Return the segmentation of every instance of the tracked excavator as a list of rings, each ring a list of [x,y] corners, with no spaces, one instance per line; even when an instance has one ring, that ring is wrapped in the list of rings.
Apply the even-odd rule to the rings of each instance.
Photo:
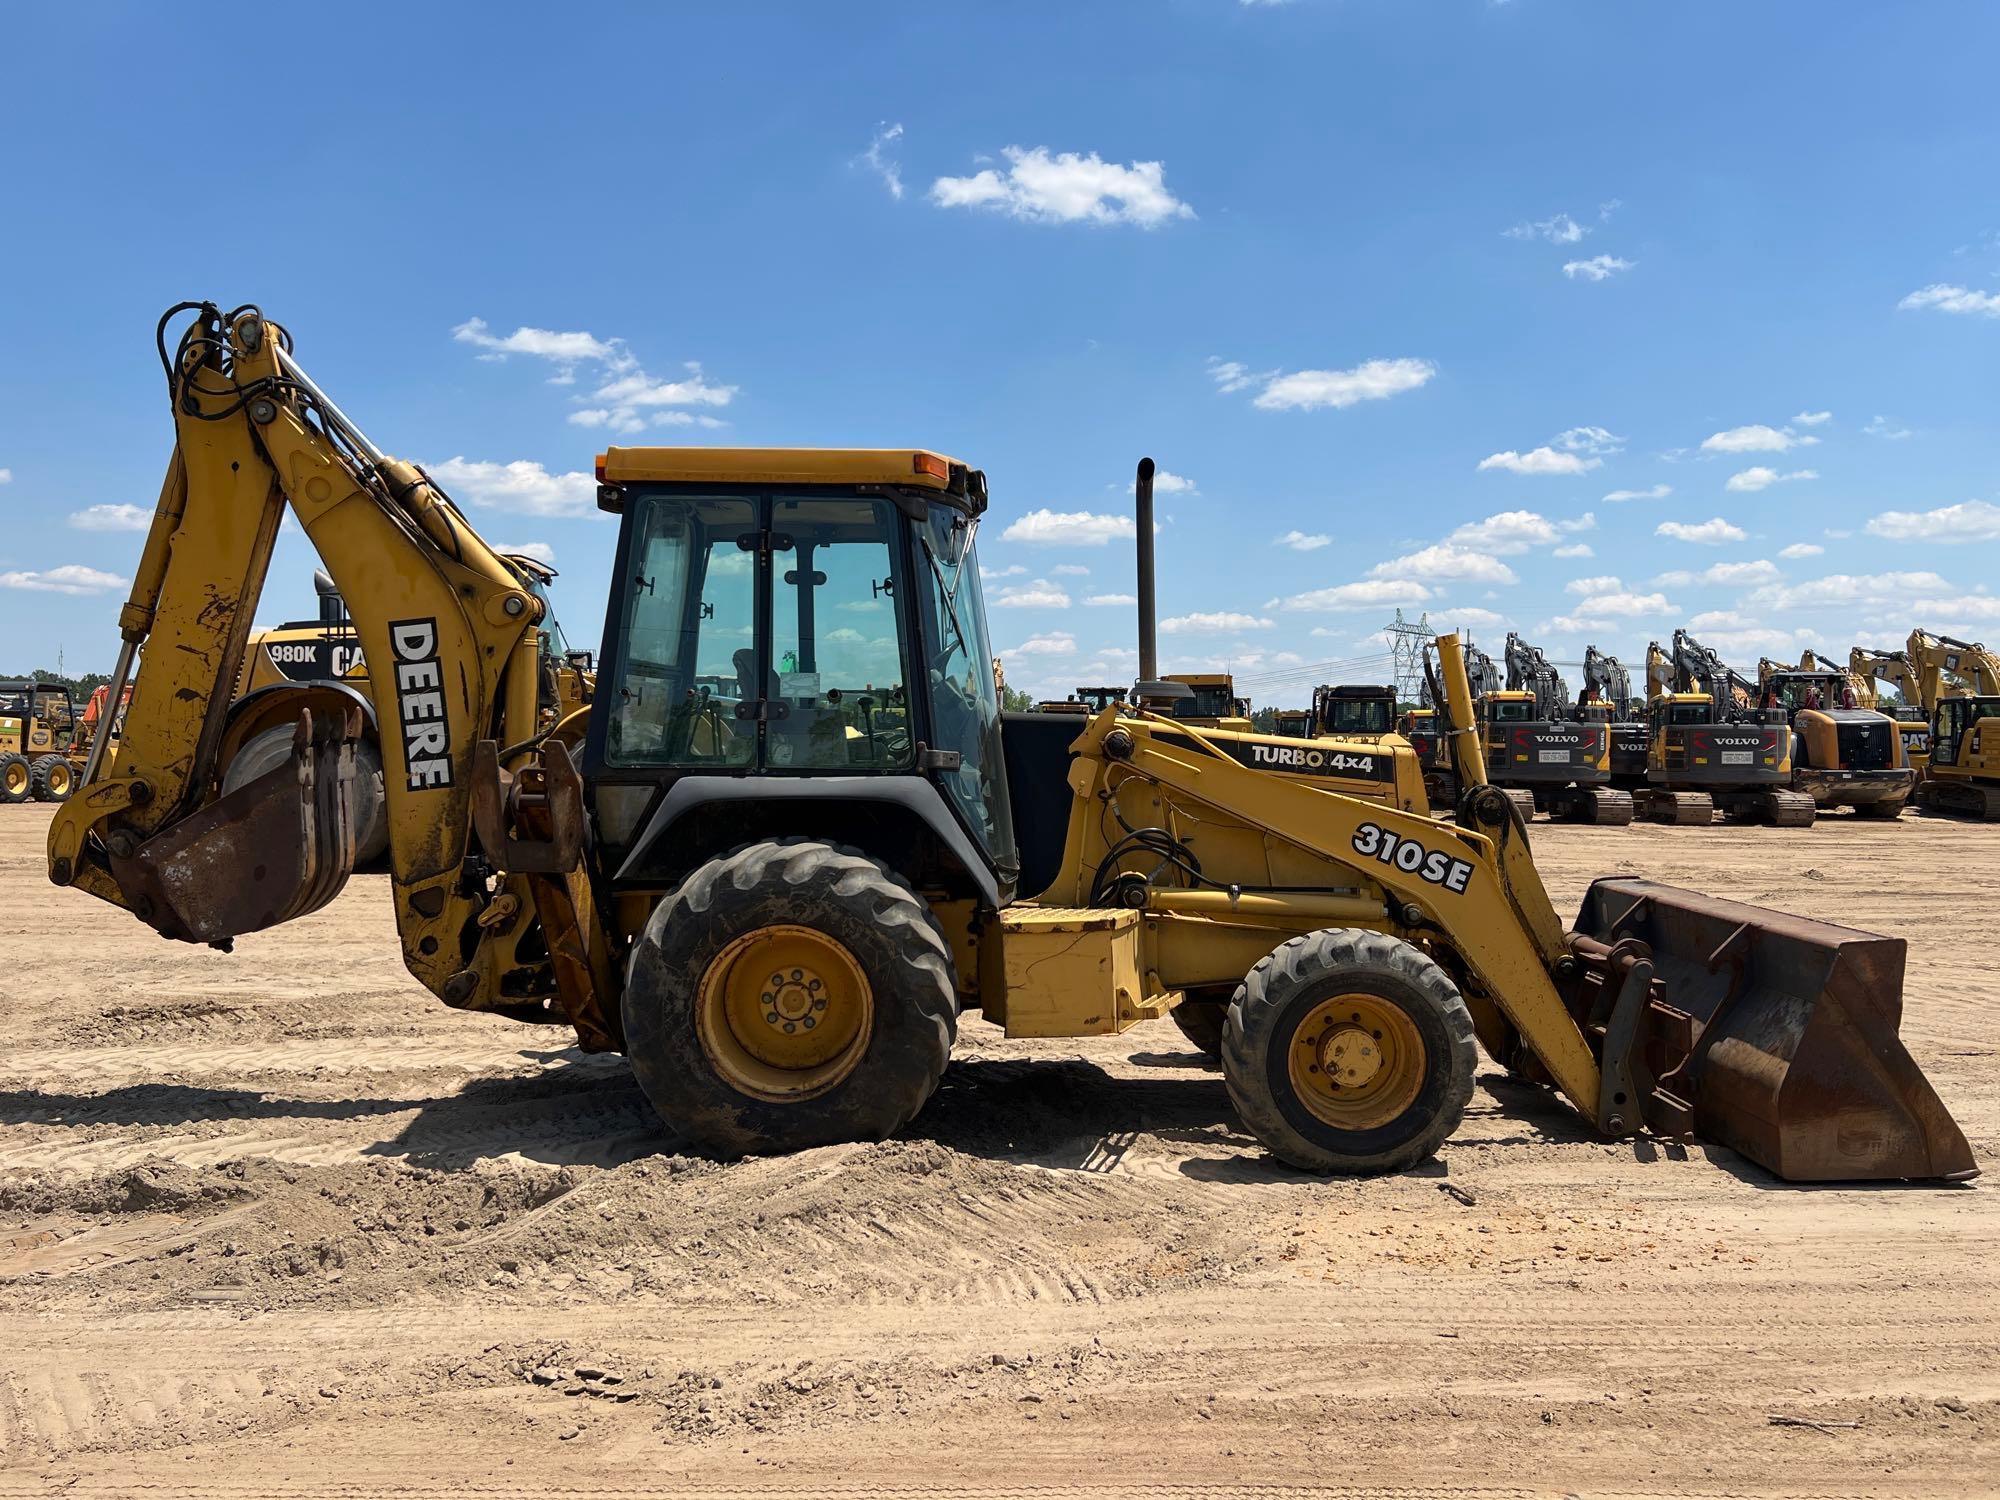
[[[1905,760],[1920,783],[1930,759],[1931,725],[1906,651],[1885,651],[1856,645],[1849,652],[1849,676],[1855,683],[1859,702],[1887,714],[1896,725]],[[1878,684],[1887,683],[1894,691],[1891,696],[1881,693]]]
[[[1510,792],[1525,792],[1533,809],[1562,820],[1620,827],[1633,821],[1634,801],[1630,793],[1613,787],[1610,781],[1611,730],[1607,720],[1579,712],[1560,673],[1539,648],[1510,631],[1505,643],[1506,689],[1484,695],[1475,701],[1482,720],[1489,777]]]
[[[1635,795],[1635,815],[1637,808],[1636,794],[1647,787],[1648,736],[1644,698],[1633,696],[1629,671],[1617,657],[1600,651],[1595,645],[1587,645],[1582,669],[1585,689],[1582,707],[1590,717],[1608,722],[1610,735],[1609,777],[1611,787]]]
[[[1733,817],[1787,827],[1812,825],[1816,809],[1812,797],[1792,789],[1792,732],[1781,710],[1755,708],[1756,688],[1683,630],[1675,630],[1670,651],[1649,642],[1647,662],[1649,744],[1646,788],[1637,794],[1641,817],[1672,824],[1707,826],[1718,808]]]
[[[127,603],[115,682],[135,684],[116,761],[96,760],[49,828],[48,871],[55,884],[125,909],[169,939],[218,946],[325,906],[354,860],[353,765],[361,711],[320,683],[289,685],[291,760],[225,794],[220,783],[244,733],[232,697],[271,545],[289,505],[340,587],[371,663],[391,828],[388,890],[407,968],[448,1005],[571,1030],[584,1049],[621,1049],[679,1147],[728,1156],[887,1136],[921,1110],[947,1063],[958,1015],[977,1008],[1018,1038],[1115,1034],[1226,990],[1220,1071],[1243,1126],[1281,1160],[1316,1171],[1381,1172],[1422,1162],[1452,1133],[1472,1092],[1476,1048],[1557,1092],[1604,1138],[1650,1131],[1728,1146],[1788,1180],[1964,1178],[1977,1170],[1964,1138],[1897,1038],[1904,942],[1624,876],[1595,882],[1570,928],[1553,911],[1510,803],[1487,783],[1457,638],[1437,642],[1466,789],[1456,824],[1244,763],[1206,731],[1138,706],[1161,696],[1151,610],[1139,616],[1141,677],[1131,702],[1087,717],[1000,714],[974,546],[987,488],[976,468],[927,449],[612,448],[598,458],[598,504],[619,522],[597,696],[547,729],[537,705],[539,598],[423,469],[383,454],[309,377],[282,329],[256,309],[202,303],[170,312],[160,340],[177,440]],[[859,647],[820,624],[851,600],[886,600],[881,636]],[[1135,483],[1137,576],[1152,601],[1152,463]]]
[[[1793,733],[1793,786],[1822,809],[1850,806],[1861,817],[1891,820],[1901,815],[1916,782],[1895,723],[1887,714],[1860,704],[1858,686],[1846,668],[1807,650],[1796,667],[1764,658],[1759,663],[1759,703],[1781,710]]]
[[[1931,754],[1916,793],[1919,805],[1931,811],[1990,820],[2000,819],[2000,658],[1981,645],[1918,630],[1910,635],[1905,652],[1914,669],[1921,701],[1931,714]]]

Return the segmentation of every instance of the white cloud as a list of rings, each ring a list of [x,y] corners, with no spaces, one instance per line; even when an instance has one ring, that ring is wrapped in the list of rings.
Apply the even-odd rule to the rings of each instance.
[[[153,513],[139,506],[128,504],[98,504],[70,514],[67,523],[75,529],[97,532],[136,532],[149,530]]]
[[[1897,426],[1884,416],[1878,414],[1862,429],[1865,434],[1892,441],[1906,439],[1914,435],[1909,428]]]
[[[1701,523],[1662,522],[1656,528],[1656,535],[1685,542],[1706,545],[1714,545],[1745,540],[1748,534],[1723,518],[1717,517]]]
[[[1824,411],[1802,411],[1793,418],[1794,423],[1801,426],[1817,426],[1825,424],[1832,419],[1833,412]]]
[[[0,468],[0,486],[11,482],[13,477],[11,469],[7,468]]]
[[[1236,361],[1225,361],[1210,355],[1207,364],[1208,371],[1217,384],[1218,393],[1226,394],[1238,392],[1260,382],[1269,380],[1275,372],[1254,373],[1243,363]]]
[[[1618,273],[1635,268],[1635,262],[1608,254],[1602,254],[1591,258],[1565,262],[1562,268],[1564,274],[1571,279],[1581,278],[1594,282],[1600,282]]]
[[[40,571],[23,570],[0,572],[0,588],[71,595],[90,595],[128,588],[130,579],[116,574],[80,564],[67,564]]]
[[[555,561],[555,553],[551,544],[538,541],[525,542],[495,545],[495,550],[503,554],[513,554],[527,556],[553,568]]]
[[[1673,493],[1672,486],[1662,483],[1643,490],[1627,489],[1614,490],[1603,497],[1605,501],[1615,503],[1633,501],[1665,499]]]
[[[1153,486],[1155,495],[1172,495],[1181,494],[1190,496],[1199,495],[1198,487],[1193,480],[1160,468],[1155,474]]]
[[[1574,579],[1565,585],[1565,591],[1581,595],[1601,595],[1622,590],[1623,586],[1621,579],[1614,575],[1599,575]]]
[[[1665,587],[1685,587],[1692,584],[1745,587],[1775,582],[1782,576],[1775,565],[1766,558],[1747,562],[1727,562],[1715,564],[1699,572],[1680,570],[1663,573],[1654,582]]]
[[[1906,295],[1898,304],[1899,309],[1933,309],[1952,314],[2000,317],[2000,293],[1982,292],[1951,284],[1935,283]]]
[[[1525,475],[1545,475],[1574,476],[1601,467],[1602,459],[1559,450],[1545,445],[1524,453],[1508,450],[1491,454],[1476,465],[1479,471],[1494,469]]]
[[[1933,571],[1902,571],[1871,575],[1835,574],[1789,586],[1773,585],[1757,589],[1749,598],[1758,607],[1777,612],[1824,606],[1892,606],[1907,614],[1916,608],[1909,602],[1915,596],[1949,594],[1953,587]]]
[[[1294,529],[1274,539],[1273,545],[1284,547],[1294,551],[1305,552],[1316,550],[1330,545],[1331,537],[1326,534],[1308,534]]]
[[[454,340],[487,350],[486,358],[501,360],[514,353],[546,359],[564,368],[586,361],[611,363],[621,358],[620,340],[600,340],[587,332],[563,332],[523,326],[504,336],[493,335],[484,319],[473,317],[451,329]]]
[[[1174,219],[1194,218],[1194,210],[1165,188],[1163,163],[1156,161],[1122,165],[1102,160],[1096,153],[1051,153],[1044,147],[1025,149],[1009,145],[1001,153],[1008,165],[1004,173],[989,166],[968,177],[940,177],[933,183],[929,197],[938,206],[988,209],[1028,222],[1126,224],[1152,229]]]
[[[900,165],[888,150],[905,134],[903,124],[883,122],[879,125],[867,148],[857,160],[877,174],[893,198],[900,201],[905,191]]]
[[[569,413],[566,420],[571,424],[590,429],[601,428],[620,433],[631,433],[643,431],[647,424],[635,411],[629,410],[614,411],[609,409],[580,409]]]
[[[1687,627],[1703,644],[1725,656],[1779,653],[1789,656],[1798,641],[1795,637],[1735,611],[1712,611],[1696,614]]]
[[[1676,607],[1661,593],[1635,594],[1620,591],[1580,598],[1570,614],[1556,617],[1544,623],[1542,629],[1567,634],[1583,632],[1622,620],[1669,615],[1676,612]]]
[[[595,505],[597,485],[593,474],[579,471],[551,474],[538,462],[519,460],[508,463],[470,460],[457,456],[443,462],[426,465],[426,472],[452,496],[483,506],[542,516],[580,516],[597,514]]]
[[[615,375],[596,389],[591,398],[618,410],[673,408],[691,406],[727,406],[738,392],[738,387],[713,384],[706,380],[699,362],[685,362],[686,379],[658,380],[636,367]]]
[[[1032,636],[1005,654],[1021,656],[1051,655],[1067,656],[1075,654],[1077,648],[1075,638],[1070,633],[1058,631]]]
[[[980,575],[983,580],[994,580],[1025,575],[1027,570],[1023,565],[1015,564],[1002,568],[989,568],[982,565]]]
[[[1819,476],[1816,470],[1804,469],[1781,473],[1767,466],[1758,465],[1731,476],[1724,487],[1728,490],[1738,492],[1757,492],[1777,483],[1816,480]]]
[[[1035,579],[1027,583],[1003,586],[990,601],[991,606],[1003,608],[1050,608],[1065,609],[1071,606],[1072,598],[1061,586],[1044,579]]]
[[[1431,597],[1431,591],[1415,581],[1384,579],[1357,582],[1310,591],[1283,600],[1281,606],[1285,611],[1333,611],[1382,608],[1398,605],[1423,603]]]
[[[1088,576],[1090,572],[1089,567],[1079,564],[1058,564],[1049,570],[1052,575],[1059,576]]]
[[[1447,544],[1439,544],[1378,564],[1370,570],[1370,576],[1375,578],[1473,581],[1504,585],[1516,583],[1519,579],[1510,568],[1491,555]]]
[[[1502,231],[1505,237],[1520,240],[1540,239],[1552,244],[1568,245],[1579,242],[1590,231],[1565,212],[1559,212],[1548,219],[1521,223]]]
[[[1004,540],[1054,545],[1103,546],[1113,539],[1136,539],[1136,526],[1131,516],[1075,512],[1059,512],[1044,508],[1035,510],[1009,524],[1002,535]]]
[[[1160,622],[1159,629],[1162,634],[1209,634],[1274,628],[1274,620],[1240,612],[1221,611],[1217,612],[1198,612],[1165,619]]]
[[[1822,555],[1825,549],[1820,545],[1801,542],[1787,545],[1778,554],[1781,559],[1797,560]]]
[[[1117,606],[1136,606],[1137,600],[1135,595],[1120,593],[1107,593],[1087,596],[1083,601],[1085,605],[1094,607]]]
[[[1472,628],[1496,628],[1510,624],[1510,617],[1485,608],[1433,606],[1429,612],[1445,623],[1445,629]]]
[[[1910,611],[1929,620],[1941,619],[1967,622],[2000,620],[2000,597],[1978,594],[1941,598],[1920,598],[1910,602]]]
[[[1445,540],[1445,545],[1485,551],[1497,555],[1518,555],[1535,546],[1554,544],[1560,537],[1557,526],[1538,513],[1524,510],[1515,510],[1491,515],[1480,521],[1460,525]]]
[[[1437,368],[1427,360],[1412,358],[1372,359],[1346,370],[1308,370],[1249,377],[1249,381],[1264,380],[1264,387],[1252,403],[1262,410],[1345,408],[1364,401],[1385,399],[1423,386],[1434,377]],[[1222,389],[1238,389],[1242,386],[1218,379]]]
[[[1923,512],[1887,511],[1870,519],[1864,528],[1873,535],[1896,540],[1988,541],[2000,539],[2000,506],[1975,499]]]
[[[1552,445],[1567,452],[1606,455],[1622,452],[1626,440],[1602,427],[1582,426],[1565,430],[1552,440]]]
[[[1788,428],[1781,429],[1762,424],[1752,424],[1714,433],[1700,444],[1703,452],[1733,453],[1754,452],[1785,452],[1796,446],[1809,446],[1818,443],[1818,438],[1808,434],[1796,434]]]
[[[1588,544],[1579,542],[1556,547],[1551,554],[1555,558],[1570,559],[1590,558],[1594,556],[1594,548]]]

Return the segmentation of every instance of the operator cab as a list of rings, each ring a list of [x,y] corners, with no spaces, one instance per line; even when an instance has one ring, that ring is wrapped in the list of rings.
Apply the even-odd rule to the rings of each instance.
[[[670,882],[721,847],[757,838],[763,825],[884,847],[884,837],[908,840],[915,870],[996,901],[1017,863],[1001,743],[999,703],[973,542],[987,500],[983,474],[928,450],[611,449],[600,461],[600,506],[623,517],[586,757],[597,833],[619,882]]]
[[[1486,722],[1496,724],[1530,723],[1538,721],[1539,711],[1533,694],[1522,692],[1505,692],[1485,695],[1479,702]]]
[[[1940,766],[1960,765],[1968,762],[1979,748],[1977,732],[1982,721],[2000,720],[2000,696],[1943,697],[1938,702],[1933,722],[1931,763]]]
[[[1393,688],[1385,686],[1347,684],[1321,687],[1315,691],[1313,715],[1315,732],[1320,735],[1343,738],[1379,738],[1395,732],[1396,700]]]

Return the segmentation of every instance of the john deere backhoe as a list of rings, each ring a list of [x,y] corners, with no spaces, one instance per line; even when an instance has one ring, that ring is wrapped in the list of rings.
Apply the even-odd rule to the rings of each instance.
[[[353,862],[352,771],[360,710],[320,683],[272,694],[295,725],[292,759],[225,795],[220,780],[255,723],[230,698],[278,521],[289,503],[348,601],[382,725],[393,903],[407,967],[447,1004],[571,1027],[584,1048],[624,1050],[652,1104],[683,1143],[723,1155],[880,1137],[905,1125],[938,1084],[961,1012],[977,1008],[1018,1037],[1110,1034],[1226,989],[1221,1071],[1242,1123],[1280,1158],[1310,1169],[1363,1172],[1409,1167],[1451,1134],[1472,1091],[1476,1048],[1561,1092],[1593,1132],[1692,1134],[1731,1146],[1786,1178],[1959,1178],[1977,1171],[1965,1141],[1897,1039],[1904,943],[1627,877],[1597,881],[1571,931],[1553,913],[1510,803],[1486,782],[1456,637],[1438,647],[1466,791],[1456,825],[1241,763],[1197,728],[1137,708],[1001,719],[973,542],[987,496],[980,471],[928,450],[611,449],[599,459],[599,504],[620,520],[598,695],[551,730],[538,726],[538,597],[421,470],[380,453],[312,382],[259,310],[201,304],[164,354],[178,439],[127,605],[116,682],[137,673],[118,757],[91,770],[50,828],[50,878],[131,911],[169,938],[220,945],[325,905]],[[1140,597],[1152,599],[1152,467],[1136,484]],[[1150,609],[1141,615],[1137,704],[1162,696]],[[818,622],[862,601],[882,606],[861,646]]]

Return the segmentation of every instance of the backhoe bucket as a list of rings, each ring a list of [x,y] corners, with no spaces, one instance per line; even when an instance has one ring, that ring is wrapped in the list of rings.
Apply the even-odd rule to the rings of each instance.
[[[1636,879],[1612,878],[1595,881],[1585,898],[1575,931],[1607,945],[1631,939],[1650,947],[1654,978],[1644,1071],[1658,1080],[1659,1095],[1648,1102],[1647,1119],[1690,1120],[1698,1137],[1733,1148],[1786,1180],[1963,1179],[1978,1175],[1967,1141],[1900,1040],[1905,941]]]
[[[216,944],[316,911],[340,892],[353,868],[356,850],[353,802],[354,744],[361,730],[359,710],[324,716],[317,727],[310,711],[301,710],[289,760],[166,828],[122,857],[112,853],[110,866],[134,913],[168,938]]]

